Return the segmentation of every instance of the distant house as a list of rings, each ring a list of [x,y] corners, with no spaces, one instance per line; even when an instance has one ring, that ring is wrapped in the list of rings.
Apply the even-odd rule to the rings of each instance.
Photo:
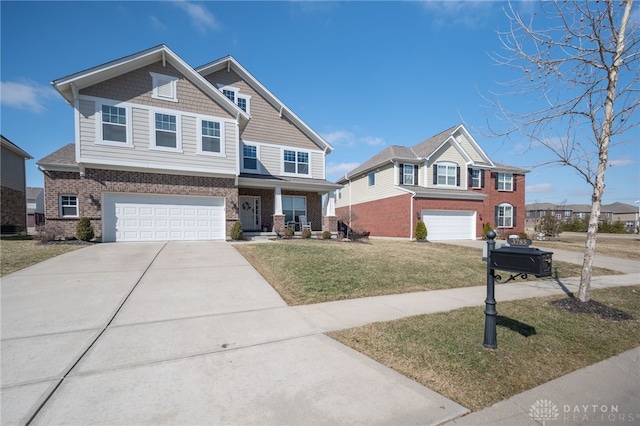
[[[429,240],[474,239],[482,235],[484,223],[490,223],[502,236],[522,232],[524,228],[525,175],[527,170],[503,164],[494,163],[481,148],[463,125],[456,125],[414,146],[389,146],[350,172],[337,182],[345,187],[337,192],[336,213],[339,218],[351,223],[354,228],[369,231],[372,236],[406,237],[412,239],[416,221],[423,220],[427,227]]]
[[[8,234],[26,232],[27,222],[26,191],[26,176],[25,161],[34,158],[5,137],[0,134],[1,145],[1,234]]]
[[[301,222],[303,217],[317,230],[337,228],[334,213],[323,208],[322,197],[340,187],[325,179],[325,157],[334,149],[230,55],[194,69],[166,46],[160,45],[54,81],[53,86],[74,109],[76,141],[37,161],[44,174],[46,221],[73,236],[79,218],[89,218],[102,241],[214,240],[227,238],[235,222],[240,221],[244,231],[254,232],[282,230],[288,222]]]
[[[526,205],[526,225],[527,229],[533,229],[548,212],[560,221],[568,221],[576,218],[581,219],[589,217],[591,213],[591,205],[587,204],[571,204],[561,205],[549,203],[535,203]],[[600,221],[616,222],[618,221],[622,222],[627,230],[632,230],[640,225],[638,221],[638,207],[620,202],[616,202],[611,204],[603,204],[601,207]]]
[[[27,224],[28,228],[34,228],[43,225],[45,220],[44,209],[44,188],[30,187],[26,187],[27,205]]]

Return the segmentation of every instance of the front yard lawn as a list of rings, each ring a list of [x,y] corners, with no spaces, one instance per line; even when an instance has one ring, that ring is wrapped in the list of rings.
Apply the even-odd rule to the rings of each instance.
[[[640,260],[640,236],[624,238],[614,238],[604,235],[599,234],[597,241],[595,255],[600,255],[632,260]],[[578,252],[584,252],[586,240],[586,235],[582,236],[565,234],[560,234],[559,236],[545,241],[535,241],[534,244],[537,247],[552,249],[560,249]]]
[[[312,240],[289,240],[272,243],[235,245],[236,249],[253,265],[290,305],[306,304],[363,297],[482,285],[486,284],[486,263],[481,260],[481,250],[445,244],[373,239],[366,242],[347,242]],[[580,266],[561,262],[553,262],[558,278],[580,275]],[[620,272],[594,267],[593,275],[614,275]]]
[[[64,242],[56,243],[41,243],[28,237],[10,237],[0,239],[0,276],[4,276],[38,263],[58,255],[84,247],[89,243],[78,242],[73,244]]]
[[[623,321],[604,319],[592,314],[571,313],[549,303],[567,296],[557,296],[498,303],[497,332],[498,349],[489,351],[483,347],[484,315],[482,307],[464,308],[449,312],[411,317],[390,322],[370,324],[362,327],[331,333],[331,337],[352,348],[474,411],[484,408],[553,379],[636,347],[640,346],[640,286],[593,290],[591,299],[632,315],[634,319]]]

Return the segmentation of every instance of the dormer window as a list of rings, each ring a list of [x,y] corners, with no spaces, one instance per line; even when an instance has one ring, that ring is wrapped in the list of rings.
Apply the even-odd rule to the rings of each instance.
[[[173,102],[177,102],[177,84],[178,78],[171,76],[154,73],[150,73],[152,80],[153,87],[152,98],[164,100]]]
[[[230,86],[219,86],[219,88],[226,97],[244,111],[249,113],[249,103],[251,96],[244,94],[240,93],[240,89]]]

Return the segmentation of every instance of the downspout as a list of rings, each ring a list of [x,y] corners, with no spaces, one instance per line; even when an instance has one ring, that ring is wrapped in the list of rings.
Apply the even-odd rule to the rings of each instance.
[[[413,241],[413,231],[414,227],[413,222],[414,202],[416,193],[413,193],[410,200],[410,217],[411,215],[410,224],[410,234],[409,232],[410,237],[410,241]]]

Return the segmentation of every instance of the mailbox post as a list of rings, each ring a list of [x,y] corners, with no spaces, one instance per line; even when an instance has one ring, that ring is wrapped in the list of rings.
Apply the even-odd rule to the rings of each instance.
[[[495,296],[495,280],[501,281],[502,277],[494,275],[496,269],[517,273],[509,278],[505,283],[521,275],[526,280],[528,273],[537,277],[552,276],[552,253],[530,247],[531,240],[517,238],[508,240],[510,246],[495,249],[496,232],[490,230],[487,234],[487,297],[485,301],[486,306],[484,311],[485,315],[484,346],[491,349],[497,349],[496,319],[497,315]]]

